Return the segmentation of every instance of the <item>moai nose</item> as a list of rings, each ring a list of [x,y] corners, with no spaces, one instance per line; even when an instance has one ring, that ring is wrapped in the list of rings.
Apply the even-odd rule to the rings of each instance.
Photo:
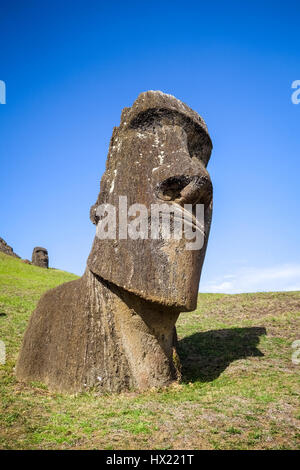
[[[157,190],[157,198],[167,201],[173,201],[181,205],[188,204],[204,204],[206,207],[211,202],[213,189],[211,181],[208,175],[200,175],[195,176],[176,176],[168,178],[158,185]]]
[[[211,181],[209,177],[205,175],[206,176],[196,176],[192,177],[190,182],[180,191],[180,197],[175,201],[181,205],[186,204],[191,204],[193,205],[198,204],[202,204],[207,205],[210,203],[212,196],[212,185]]]

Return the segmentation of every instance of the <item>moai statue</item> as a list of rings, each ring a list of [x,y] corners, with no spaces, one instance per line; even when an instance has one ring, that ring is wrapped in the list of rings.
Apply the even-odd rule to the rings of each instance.
[[[49,260],[48,255],[48,251],[44,248],[40,247],[36,247],[33,249],[32,258],[32,264],[33,264],[40,267],[47,268],[48,268],[48,264]]]
[[[45,293],[31,317],[17,364],[17,378],[26,381],[37,380],[46,383],[50,389],[63,392],[77,392],[96,386],[99,390],[119,392],[130,389],[143,390],[167,385],[180,378],[179,361],[176,351],[176,333],[175,324],[180,312],[196,309],[199,281],[209,233],[212,211],[212,185],[206,168],[212,149],[212,144],[204,121],[198,114],[176,98],[158,91],[148,91],[140,95],[131,107],[123,110],[119,127],[114,128],[110,144],[105,172],[102,178],[97,202],[91,207],[90,216],[97,229],[85,272],[80,279],[62,285]],[[188,241],[184,229],[182,237],[165,237],[162,228],[152,231],[153,220],[157,222],[168,210],[172,210],[170,218],[174,224],[180,213],[187,218],[186,226],[203,236],[202,243],[194,249],[188,249]],[[203,221],[198,221],[196,208],[199,204],[203,209]],[[106,231],[109,236],[103,236],[103,220],[112,222]],[[153,207],[162,211],[151,217]],[[108,213],[115,216],[115,220],[107,218]]]

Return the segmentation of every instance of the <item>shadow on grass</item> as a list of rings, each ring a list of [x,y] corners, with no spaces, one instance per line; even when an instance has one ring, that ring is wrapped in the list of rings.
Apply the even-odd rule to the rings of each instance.
[[[179,341],[178,346],[178,353],[181,360],[182,368],[182,378],[183,382],[191,382],[196,381],[207,382],[212,381],[218,377],[228,366],[233,361],[253,356],[260,357],[264,355],[257,347],[260,340],[260,336],[266,335],[266,329],[262,327],[250,327],[248,328],[240,328],[216,330],[196,333]]]

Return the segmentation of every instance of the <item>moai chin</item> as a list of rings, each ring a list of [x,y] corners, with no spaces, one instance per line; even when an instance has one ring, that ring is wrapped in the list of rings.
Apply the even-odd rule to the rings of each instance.
[[[47,268],[49,263],[48,252],[45,248],[41,247],[36,247],[33,249],[32,258],[32,264],[33,264],[40,267]]]
[[[61,285],[43,295],[30,319],[17,364],[16,374],[20,380],[29,381],[37,380],[46,383],[51,390],[77,392],[96,386],[99,390],[119,392],[130,389],[143,390],[167,385],[180,377],[176,349],[176,333],[175,324],[180,312],[192,310],[196,308],[199,281],[209,233],[212,211],[212,186],[206,167],[210,157],[212,145],[205,123],[198,114],[176,98],[158,91],[149,91],[139,95],[132,107],[123,110],[119,127],[114,128],[108,154],[106,169],[101,181],[99,197],[90,210],[91,221],[99,228],[101,221],[99,210],[105,203],[118,208],[121,196],[126,196],[127,206],[142,204],[149,212],[153,205],[160,204],[175,211],[189,203],[188,217],[191,225],[197,226],[194,211],[196,204],[204,204],[204,221],[202,227],[203,243],[199,249],[188,250],[185,237],[178,239],[121,237],[117,230],[116,239],[103,239],[96,235],[88,260],[84,275],[78,280]],[[120,223],[121,214],[117,209],[116,225]]]

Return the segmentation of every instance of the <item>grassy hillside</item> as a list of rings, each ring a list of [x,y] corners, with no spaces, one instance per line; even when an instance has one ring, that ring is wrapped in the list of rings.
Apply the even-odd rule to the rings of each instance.
[[[76,278],[75,275],[52,269],[47,270],[25,264],[18,260],[0,253],[0,340],[5,342],[7,350],[7,363],[0,366],[0,448],[11,449],[43,448],[108,449],[300,449],[299,366],[291,362],[291,343],[300,337],[300,292],[247,294],[236,295],[200,294],[196,312],[182,314],[178,323],[180,346],[179,351],[183,366],[183,382],[168,388],[140,394],[134,392],[115,395],[96,396],[93,392],[72,396],[50,393],[44,385],[39,383],[23,384],[17,382],[14,376],[14,367],[26,323],[40,296],[44,291],[59,284]]]

